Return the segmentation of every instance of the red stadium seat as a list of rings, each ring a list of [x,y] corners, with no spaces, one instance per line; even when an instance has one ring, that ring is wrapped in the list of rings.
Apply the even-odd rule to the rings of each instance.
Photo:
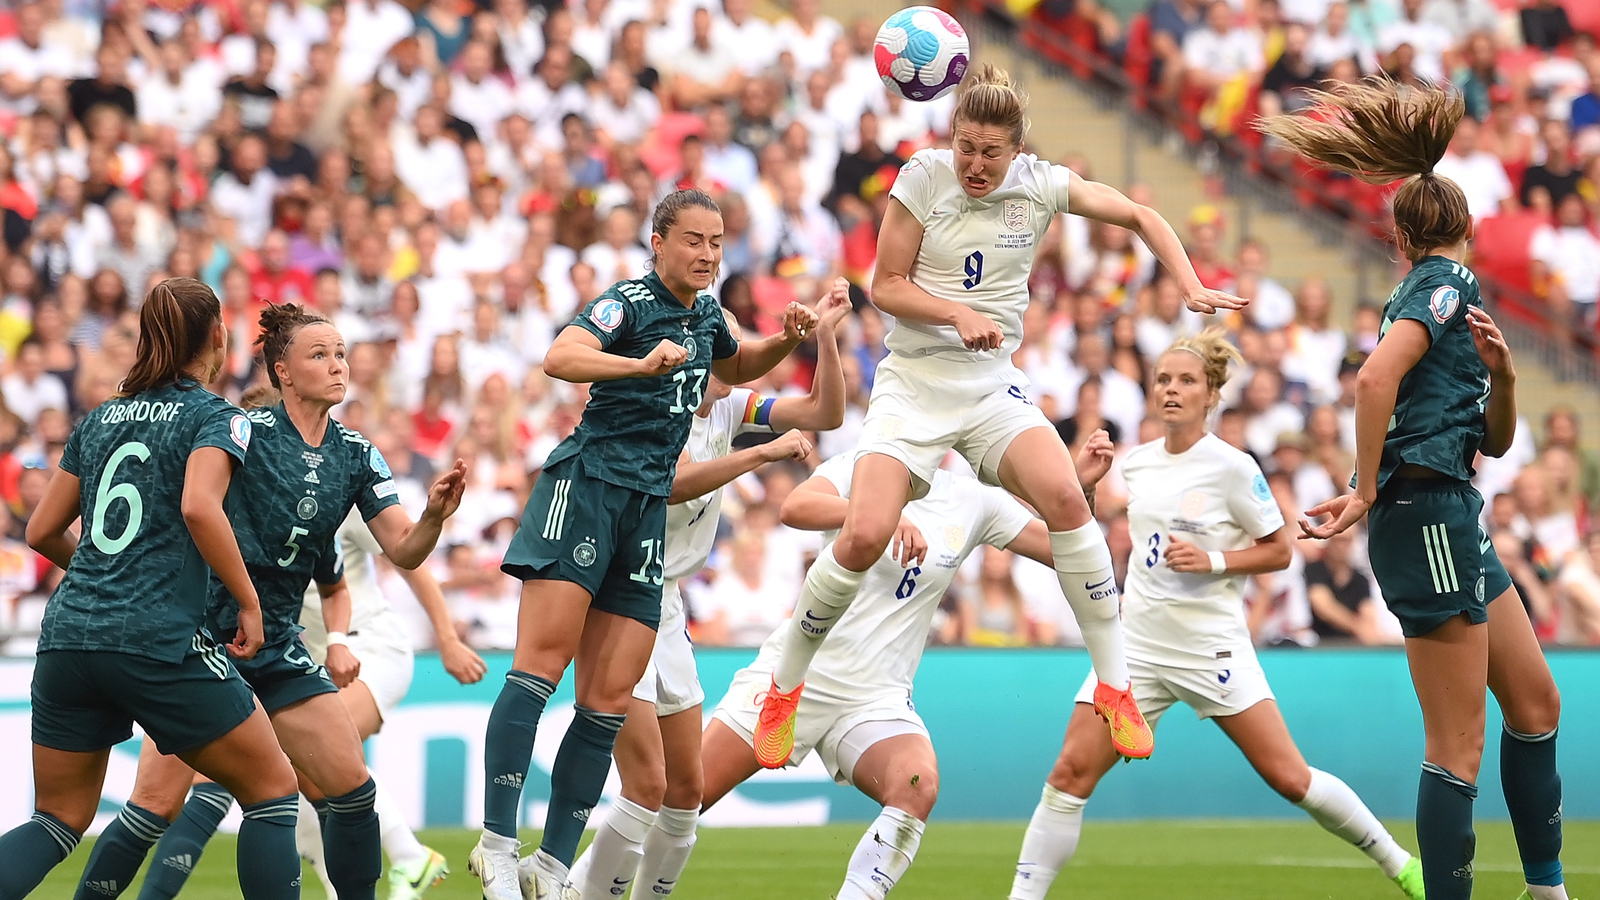
[[[1563,0],[1562,4],[1566,9],[1570,23],[1576,31],[1585,32],[1600,38],[1600,4],[1592,0]]]
[[[1149,85],[1152,56],[1151,42],[1152,30],[1149,15],[1138,14],[1129,21],[1123,63],[1124,72],[1135,87],[1134,100],[1139,109],[1146,105],[1145,90]]]
[[[1489,217],[1478,223],[1472,249],[1472,267],[1488,278],[1521,291],[1530,291],[1532,287],[1529,247],[1533,233],[1543,222],[1542,217],[1530,212],[1519,212],[1514,214]]]

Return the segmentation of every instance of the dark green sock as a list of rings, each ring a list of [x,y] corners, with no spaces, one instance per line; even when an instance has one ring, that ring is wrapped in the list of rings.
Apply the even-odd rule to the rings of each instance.
[[[1561,822],[1562,788],[1556,762],[1556,730],[1540,735],[1524,735],[1504,725],[1501,743],[1501,773],[1503,790],[1528,885],[1554,886],[1564,883],[1560,856],[1562,845],[1562,826]]]
[[[537,726],[545,706],[556,686],[551,682],[529,673],[513,670],[507,674],[505,683],[491,710],[485,736],[484,826],[488,831],[515,839],[520,818],[523,782],[530,766]]]
[[[625,715],[602,713],[577,705],[575,716],[562,742],[552,767],[551,778],[551,794],[541,849],[564,865],[571,866],[583,831],[593,807],[598,803],[609,771],[616,736],[625,719]]]
[[[75,895],[75,900],[92,900],[97,897],[118,897],[130,886],[151,847],[162,838],[169,824],[164,818],[129,802],[96,841]]]
[[[1417,807],[1417,829],[1419,853],[1422,862],[1425,890],[1429,900],[1470,900],[1472,894],[1475,839],[1472,823],[1473,804],[1478,789],[1439,766],[1424,762],[1422,768]]]
[[[30,820],[0,836],[0,900],[24,900],[53,868],[68,857],[81,839],[81,835],[54,816],[37,811]]]
[[[233,798],[223,787],[213,783],[202,783],[193,788],[180,816],[158,843],[137,900],[170,900],[178,895],[201,856],[206,845],[232,806]]]
[[[248,806],[242,806],[243,820],[238,835],[236,865],[237,875],[244,900],[298,900],[300,893],[300,861],[295,840],[295,826],[298,814],[298,793]]]
[[[382,856],[379,821],[374,807],[376,783],[369,777],[361,787],[344,795],[327,798],[328,817],[323,828],[324,850],[328,877],[341,900],[375,900],[375,885],[382,873]]]

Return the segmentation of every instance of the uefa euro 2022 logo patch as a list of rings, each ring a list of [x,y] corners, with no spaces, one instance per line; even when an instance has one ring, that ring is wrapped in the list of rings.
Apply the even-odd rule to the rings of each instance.
[[[1258,501],[1262,503],[1266,503],[1273,500],[1273,496],[1266,480],[1262,474],[1257,473],[1254,478],[1252,484],[1252,490],[1253,494]]]
[[[1449,321],[1460,305],[1460,292],[1456,287],[1446,285],[1438,288],[1430,295],[1429,306],[1432,315],[1438,323],[1443,324]]]
[[[595,325],[608,334],[612,333],[621,325],[624,315],[624,307],[620,300],[613,298],[604,298],[596,303],[590,314],[590,319]]]

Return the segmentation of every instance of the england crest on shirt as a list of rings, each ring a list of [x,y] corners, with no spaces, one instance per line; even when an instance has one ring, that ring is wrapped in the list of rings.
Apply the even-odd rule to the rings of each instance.
[[[1008,199],[1003,202],[1002,212],[1004,225],[1010,232],[1022,232],[1028,229],[1028,202],[1023,199]]]

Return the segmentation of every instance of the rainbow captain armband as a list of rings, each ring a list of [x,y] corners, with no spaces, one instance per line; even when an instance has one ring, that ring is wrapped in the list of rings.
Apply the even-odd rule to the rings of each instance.
[[[772,409],[775,403],[775,398],[765,398],[758,394],[752,393],[747,402],[742,419],[742,424],[770,427],[770,418]]]

